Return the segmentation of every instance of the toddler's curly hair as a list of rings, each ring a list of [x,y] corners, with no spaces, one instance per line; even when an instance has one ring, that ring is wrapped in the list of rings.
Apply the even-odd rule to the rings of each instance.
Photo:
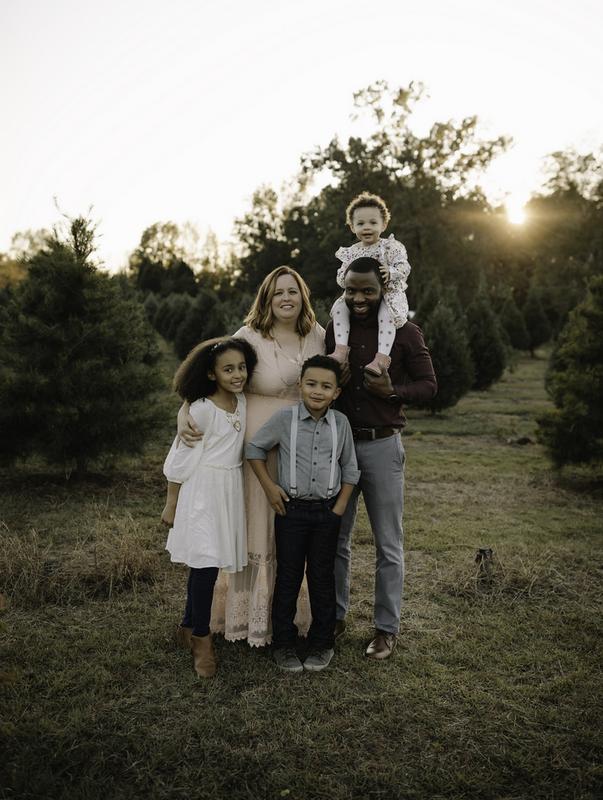
[[[362,192],[351,201],[346,210],[346,222],[351,228],[353,215],[354,211],[359,208],[372,207],[377,208],[381,215],[386,226],[390,222],[391,216],[388,208],[385,202],[380,196],[366,192]]]

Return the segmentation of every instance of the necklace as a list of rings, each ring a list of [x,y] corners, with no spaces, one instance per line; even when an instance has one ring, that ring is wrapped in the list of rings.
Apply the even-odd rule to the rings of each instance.
[[[238,402],[235,401],[236,405],[234,412],[225,411],[225,413],[227,420],[233,427],[238,433],[241,429],[240,412]]]
[[[303,362],[304,340],[299,336],[299,346],[297,355],[295,357],[291,357],[284,349],[277,340],[276,338],[273,338],[273,347],[275,359],[276,369],[280,379],[283,384],[288,387],[295,385],[297,383]],[[279,353],[287,361],[297,367],[296,375],[294,377],[293,381],[286,380],[283,376],[279,362]]]
[[[226,409],[214,402],[214,405],[218,408],[223,411],[225,415],[227,420],[233,427],[238,433],[241,429],[240,410],[238,399],[234,396],[232,400],[234,404],[234,410],[230,412]]]

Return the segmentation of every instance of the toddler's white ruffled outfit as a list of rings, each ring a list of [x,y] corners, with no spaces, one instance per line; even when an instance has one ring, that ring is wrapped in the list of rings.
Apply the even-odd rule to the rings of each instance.
[[[337,282],[340,287],[345,288],[345,274],[350,263],[358,258],[369,257],[376,259],[388,268],[389,276],[384,289],[383,298],[378,315],[378,353],[376,359],[380,364],[379,355],[385,355],[383,362],[389,366],[389,357],[397,329],[402,327],[408,319],[409,308],[406,294],[407,280],[411,270],[405,246],[391,234],[387,239],[379,239],[376,243],[367,246],[359,242],[347,247],[340,247],[335,254],[342,264],[337,273]],[[349,312],[342,294],[335,302],[331,310],[331,316],[333,320],[335,341],[338,346],[347,347],[350,329]],[[368,371],[373,364],[367,366]]]

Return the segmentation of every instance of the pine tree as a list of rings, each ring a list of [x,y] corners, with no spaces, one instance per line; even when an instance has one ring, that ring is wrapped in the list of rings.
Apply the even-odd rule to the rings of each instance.
[[[174,347],[179,358],[183,359],[193,347],[201,341],[212,337],[224,335],[225,330],[221,307],[216,294],[212,291],[207,289],[201,289],[182,321],[176,332],[174,340]]]
[[[561,466],[567,463],[587,463],[603,458],[603,275],[592,279],[585,300],[574,309],[560,335],[552,357],[546,381],[546,386],[556,408],[539,419],[539,437],[548,449],[555,464]]]
[[[530,345],[530,339],[523,315],[519,309],[512,296],[509,296],[504,303],[499,314],[499,320],[502,327],[505,332],[511,347],[517,350],[528,350]]]
[[[469,391],[473,383],[474,373],[469,345],[463,321],[458,319],[449,307],[440,302],[434,309],[423,327],[426,343],[429,348],[438,384],[438,391],[435,397],[424,407],[429,409],[434,413],[455,405],[463,395]]]
[[[159,306],[159,302],[155,293],[149,292],[146,297],[143,303],[144,310],[148,320],[151,325],[153,325]]]
[[[505,345],[499,329],[499,324],[492,310],[487,295],[481,291],[468,307],[466,316],[469,342],[475,373],[473,389],[486,390],[501,377],[504,371],[507,360]]]
[[[443,291],[441,283],[437,277],[429,283],[420,296],[413,322],[422,326],[427,322],[433,312],[443,296]]]
[[[164,383],[156,365],[159,356],[154,333],[146,321],[143,308],[120,282],[97,270],[91,258],[94,248],[94,229],[87,219],[79,218],[70,221],[67,234],[55,232],[48,241],[48,247],[30,258],[27,276],[14,292],[0,343],[3,366],[0,376],[0,449],[6,459],[38,453],[50,462],[63,464],[69,472],[75,463],[77,473],[84,473],[90,461],[101,455],[138,451],[158,422],[158,410],[149,399]]]
[[[536,348],[549,341],[551,334],[551,327],[544,311],[539,291],[533,285],[529,291],[524,305],[522,310],[529,337],[529,348],[533,358]]]

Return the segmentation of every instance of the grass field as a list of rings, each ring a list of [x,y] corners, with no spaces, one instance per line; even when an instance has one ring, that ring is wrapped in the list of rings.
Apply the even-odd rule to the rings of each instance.
[[[379,663],[366,660],[362,651],[371,631],[374,552],[364,514],[355,535],[351,623],[328,672],[288,676],[276,672],[267,653],[218,639],[219,676],[201,684],[170,639],[183,602],[184,572],[170,565],[163,548],[166,533],[156,524],[164,496],[160,465],[170,438],[171,422],[145,456],[75,485],[32,464],[2,474],[1,546],[2,617],[0,798],[25,798],[306,798],[505,798],[597,798],[601,796],[601,533],[603,526],[603,482],[601,474],[577,469],[555,475],[538,444],[515,445],[517,437],[534,437],[535,418],[547,405],[542,383],[546,361],[524,358],[491,392],[471,394],[442,417],[411,412],[405,444],[407,454],[405,533],[407,573],[400,645],[391,660]],[[495,550],[491,575],[481,576],[474,555],[481,546]],[[176,401],[165,399],[171,415]]]

